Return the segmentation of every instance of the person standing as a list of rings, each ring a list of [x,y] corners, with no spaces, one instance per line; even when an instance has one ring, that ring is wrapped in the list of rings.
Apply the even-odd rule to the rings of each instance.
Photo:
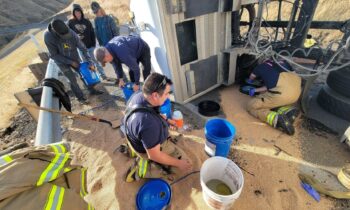
[[[76,76],[72,70],[78,71],[80,66],[80,58],[77,49],[81,50],[84,58],[89,62],[89,66],[90,70],[95,70],[95,68],[92,60],[88,53],[87,49],[78,36],[74,31],[70,30],[68,26],[61,20],[55,18],[48,26],[48,27],[44,34],[44,41],[48,49],[50,58],[49,65],[53,65],[57,66],[68,79],[70,82],[71,89],[79,101],[84,104],[88,103],[85,97],[76,80]],[[95,89],[93,86],[88,86],[89,93],[96,95],[101,94],[104,92]]]
[[[94,30],[92,25],[90,21],[84,17],[84,14],[80,5],[78,4],[73,4],[73,8],[72,12],[73,18],[72,18],[68,21],[68,25],[78,36],[85,45],[88,50],[88,52],[90,56],[95,64],[99,73],[103,80],[111,81],[111,79],[106,77],[105,71],[104,70],[100,64],[96,61],[93,55],[93,52],[95,48],[96,44],[96,39]],[[81,52],[79,49],[79,54],[82,60],[84,60]]]
[[[129,70],[129,75],[130,79],[134,84],[133,88],[135,92],[139,90],[140,70],[139,63],[142,63],[143,67],[143,71],[142,71],[144,82],[150,74],[151,68],[151,62],[150,49],[147,43],[138,36],[128,35],[130,36],[121,36],[115,37],[104,47],[99,47],[95,49],[94,54],[97,60],[104,66],[106,62],[112,63],[116,73],[119,80],[119,87],[123,87],[124,85],[122,63],[128,66]]]
[[[105,46],[113,37],[118,36],[119,36],[119,29],[116,24],[112,16],[110,15],[106,15],[106,14],[103,8],[96,2],[92,2],[91,4],[91,8],[96,17],[94,20],[95,26],[96,36],[100,46]]]

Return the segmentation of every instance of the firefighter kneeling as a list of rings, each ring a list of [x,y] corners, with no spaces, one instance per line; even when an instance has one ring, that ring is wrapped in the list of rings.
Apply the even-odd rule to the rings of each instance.
[[[174,173],[173,169],[179,169],[183,172],[191,171],[192,165],[185,155],[183,151],[173,143],[169,137],[169,120],[164,119],[159,112],[159,108],[169,96],[170,88],[172,81],[165,76],[157,73],[152,73],[146,80],[142,88],[142,92],[136,93],[132,96],[127,105],[123,125],[127,139],[127,147],[121,148],[131,156],[135,158],[135,163],[128,171],[126,177],[126,182],[131,182],[143,178],[155,178],[164,175]]]
[[[268,60],[257,66],[250,75],[249,80],[251,81],[259,77],[263,80],[265,86],[258,88],[251,88],[248,95],[253,96],[257,93],[261,93],[249,101],[247,108],[248,112],[252,115],[267,123],[273,127],[278,128],[289,135],[293,135],[295,131],[294,128],[293,123],[299,112],[295,107],[289,106],[297,101],[301,93],[301,78],[293,72],[286,71],[285,69],[292,71],[291,67],[286,61],[281,61],[277,64],[270,60]]]

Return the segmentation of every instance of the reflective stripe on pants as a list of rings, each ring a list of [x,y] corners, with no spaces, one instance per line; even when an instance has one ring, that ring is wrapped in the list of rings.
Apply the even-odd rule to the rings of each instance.
[[[267,117],[266,121],[269,125],[274,126],[274,121],[277,114],[277,112],[275,112],[271,111],[267,116]]]
[[[147,172],[148,162],[148,160],[141,158],[140,159],[138,162],[138,175],[140,178],[144,178]]]
[[[48,198],[45,206],[45,210],[60,210],[62,206],[63,199],[65,190],[63,187],[59,187],[55,185],[54,184],[48,196]]]

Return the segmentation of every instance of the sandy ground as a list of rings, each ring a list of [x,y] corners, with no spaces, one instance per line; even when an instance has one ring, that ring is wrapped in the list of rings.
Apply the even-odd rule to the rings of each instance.
[[[350,160],[350,153],[345,145],[340,144],[336,136],[324,131],[322,127],[316,129],[310,125],[309,121],[301,117],[296,121],[297,131],[295,135],[291,137],[273,129],[249,115],[245,110],[245,104],[250,98],[237,92],[237,87],[232,86],[216,89],[207,97],[215,99],[221,104],[223,113],[221,117],[228,119],[237,128],[237,134],[229,157],[242,168],[245,180],[245,184],[241,196],[235,203],[232,209],[350,209],[350,203],[342,202],[323,196],[318,204],[299,185],[298,172],[304,172],[313,175],[325,184],[338,189],[342,189],[332,174],[326,171],[335,172]],[[64,118],[64,124],[69,127],[65,135],[66,140],[72,142],[75,162],[88,167],[88,189],[90,193],[86,198],[97,209],[135,209],[135,198],[137,191],[144,181],[128,184],[123,181],[124,174],[132,162],[121,154],[113,152],[123,141],[118,130],[111,129],[108,125],[91,122],[75,121]],[[75,100],[73,101],[75,113],[92,109],[86,113],[112,120],[120,119],[124,104],[120,97],[121,93],[110,83],[104,83],[98,88],[107,90],[110,94],[91,98],[91,106],[78,106]],[[7,95],[0,95],[2,105],[0,111],[2,123],[14,114],[19,108],[12,109],[15,103],[9,91],[19,91],[35,83],[33,76],[26,70],[13,69],[2,65],[1,69],[11,73],[0,81],[1,87]],[[202,192],[199,182],[199,173],[190,176],[172,186],[173,197],[171,203],[171,209],[208,209],[202,198]],[[204,153],[204,139],[203,123],[207,118],[201,118],[181,107],[185,114],[185,122],[190,124],[197,129],[186,134],[179,143],[191,158],[194,164],[194,170],[199,170],[202,162],[209,157]],[[33,122],[23,121],[22,126],[30,124],[32,133],[28,134],[29,138],[25,138],[15,125],[12,134],[17,135],[16,139],[30,142],[34,131]],[[25,54],[19,50],[13,59],[18,59]],[[1,140],[10,141],[14,139],[0,136]],[[16,118],[25,119],[21,114]],[[102,104],[106,104],[99,108],[94,108]],[[12,63],[2,59],[1,62]],[[8,92],[5,88],[11,87]],[[108,74],[112,75],[110,68]],[[125,10],[124,6],[119,8]],[[3,125],[8,125],[8,121]]]
[[[313,129],[303,117],[297,119],[296,123],[297,129],[295,136],[288,136],[262,123],[248,114],[245,110],[245,105],[249,97],[240,93],[235,86],[219,88],[206,96],[221,103],[222,109],[221,117],[228,119],[236,128],[237,132],[229,157],[242,168],[245,182],[241,196],[235,203],[232,209],[345,209],[350,208],[348,203],[339,202],[331,198],[323,196],[318,204],[301,188],[298,173],[303,172],[313,175],[325,184],[343,190],[334,177],[329,171],[336,173],[338,169],[350,161],[350,154],[345,145],[340,144],[336,136],[328,133],[321,129]],[[119,130],[115,130],[105,124],[74,120],[64,138],[73,143],[73,153],[75,157],[75,162],[88,168],[88,189],[90,193],[86,198],[96,209],[135,209],[135,199],[138,189],[144,184],[144,180],[129,184],[123,181],[127,170],[133,161],[119,153],[113,151],[126,140],[122,138]],[[192,125],[195,129],[190,132],[186,132],[179,142],[179,146],[183,148],[194,164],[194,171],[200,170],[201,163],[208,158],[204,151],[204,140],[203,123],[207,118],[198,118],[198,114],[190,112],[186,107],[176,104],[176,108],[183,111],[185,118],[185,123]],[[202,192],[198,172],[177,183],[172,186],[172,192],[171,209],[208,209],[202,197]],[[120,97],[122,93],[110,83],[104,83],[98,87],[107,91],[112,95],[106,95],[95,97],[90,97],[92,107],[74,105],[77,112],[97,107],[85,113],[98,116],[110,120],[121,119],[124,102]]]
[[[232,209],[350,209],[350,202],[340,201],[323,196],[318,204],[301,188],[298,173],[302,172],[313,175],[323,183],[335,189],[344,190],[330,172],[336,173],[344,164],[349,163],[350,157],[349,150],[344,144],[340,144],[336,136],[328,132],[323,126],[318,126],[302,117],[298,118],[296,122],[297,129],[295,136],[288,136],[268,126],[249,115],[245,110],[245,105],[250,97],[240,93],[236,86],[220,87],[201,98],[209,98],[220,103],[222,107],[222,112],[219,116],[227,119],[236,127],[237,133],[229,157],[240,166],[243,172],[245,184],[240,197],[235,203]],[[88,168],[88,189],[90,193],[85,199],[97,209],[135,209],[135,197],[144,180],[129,184],[123,181],[126,172],[133,161],[114,150],[126,140],[121,137],[120,131],[102,123],[75,120],[64,118],[63,123],[68,130],[64,135],[64,139],[73,144],[74,162]],[[112,82],[103,82],[97,88],[110,93],[97,96],[90,96],[91,105],[80,106],[73,97],[72,100],[74,113],[81,112],[110,120],[120,119],[125,105],[121,91]],[[190,124],[195,129],[190,132],[185,132],[178,144],[183,148],[194,164],[194,171],[200,170],[201,165],[208,157],[204,151],[204,137],[203,126],[207,118],[201,117],[196,113],[191,112],[187,107],[175,104],[175,107],[184,113],[186,124]],[[170,209],[208,209],[202,197],[202,193],[198,172],[173,185],[172,190],[173,194]],[[14,127],[11,135],[18,135],[21,128]],[[106,73],[111,77],[115,77],[110,65]],[[33,125],[33,122],[23,122],[21,124]],[[23,135],[16,140],[24,139]],[[27,138],[27,142],[31,143],[31,139]],[[174,178],[178,178],[184,174],[180,174]],[[12,140],[4,136],[7,141]],[[174,182],[165,178],[170,183]],[[23,120],[23,116],[17,117]]]

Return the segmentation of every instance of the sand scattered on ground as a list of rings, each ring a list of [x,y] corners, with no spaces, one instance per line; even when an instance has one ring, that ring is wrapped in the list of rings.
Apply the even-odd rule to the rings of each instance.
[[[322,136],[312,133],[301,127],[303,119],[299,118],[296,123],[298,128],[296,134],[291,137],[267,126],[249,115],[245,110],[245,105],[249,97],[238,92],[237,87],[232,86],[215,90],[221,100],[221,104],[225,117],[236,126],[237,132],[236,138],[229,156],[242,168],[245,180],[245,184],[241,196],[235,203],[233,209],[254,209],[258,207],[262,209],[339,209],[344,203],[340,204],[334,199],[322,196],[321,200],[318,204],[301,188],[298,173],[303,172],[314,175],[325,183],[332,183],[335,177],[322,169],[342,167],[349,159],[350,154],[345,147],[339,143],[334,135],[326,133]],[[88,188],[91,194],[86,198],[97,209],[134,209],[137,191],[145,181],[128,184],[123,181],[124,176],[132,161],[121,154],[112,152],[124,141],[118,130],[114,130],[105,125],[80,121],[75,120],[67,135],[67,139],[73,143],[74,153],[76,157],[76,162],[88,167]],[[173,197],[171,203],[171,209],[208,209],[203,200],[198,173],[190,176],[172,187]],[[199,170],[202,162],[209,157],[204,153],[204,133],[202,128],[187,133],[181,140],[179,144],[187,153],[194,163],[194,170]],[[95,110],[92,114],[110,119],[119,119],[124,105],[117,102],[104,110]],[[197,122],[185,118],[185,122],[194,124]],[[329,154],[324,156],[319,154]]]

